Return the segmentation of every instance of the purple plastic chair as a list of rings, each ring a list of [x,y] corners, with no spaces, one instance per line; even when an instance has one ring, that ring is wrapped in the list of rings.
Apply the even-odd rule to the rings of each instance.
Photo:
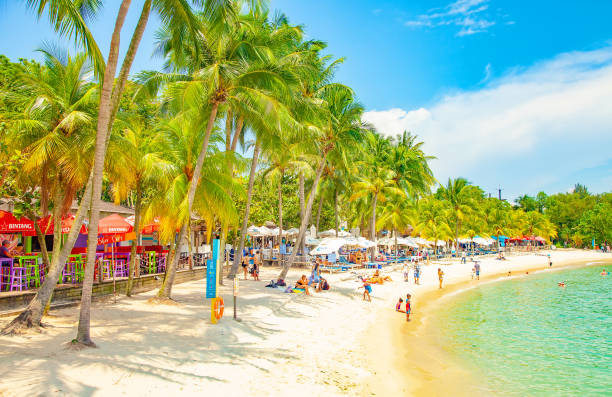
[[[10,281],[13,262],[13,258],[0,258],[0,290],[8,290],[10,285]]]
[[[13,262],[13,266],[11,268],[10,291],[17,290],[21,291],[25,289],[26,290],[28,289],[28,285],[27,266],[21,266],[17,263]]]
[[[157,273],[161,273],[165,272],[166,266],[166,256],[162,254],[159,254],[157,258]]]
[[[127,264],[127,263],[125,259],[117,259],[119,260],[115,260],[114,269],[115,278],[116,277],[128,277]]]

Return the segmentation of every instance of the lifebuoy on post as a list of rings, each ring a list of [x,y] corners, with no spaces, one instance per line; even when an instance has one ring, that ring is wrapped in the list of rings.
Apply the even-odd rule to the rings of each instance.
[[[211,320],[214,324],[215,323],[222,318],[224,310],[224,302],[222,297],[216,297],[218,298],[213,298],[211,306]]]

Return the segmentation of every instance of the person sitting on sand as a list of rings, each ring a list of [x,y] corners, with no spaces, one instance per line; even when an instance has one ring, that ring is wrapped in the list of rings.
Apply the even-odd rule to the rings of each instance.
[[[372,302],[371,301],[370,294],[372,292],[372,288],[370,283],[365,279],[361,278],[361,279],[363,283],[362,287],[358,287],[358,289],[360,288],[364,288],[363,299],[365,301],[367,296],[368,301]]]
[[[309,284],[306,275],[302,275],[300,279],[297,281],[295,285],[295,289],[300,289],[305,291],[306,295],[309,295]]]
[[[329,290],[330,288],[330,286],[326,279],[325,279],[321,277],[316,290],[317,292],[321,292],[323,290]]]
[[[410,321],[411,305],[411,294],[407,294],[406,299],[406,312],[405,310],[406,316],[406,321]]]
[[[381,277],[380,272],[377,268],[372,277],[370,277],[370,282],[374,284],[378,283],[383,285],[384,281],[392,281],[392,279],[388,276],[382,276]]]
[[[398,312],[405,313],[405,312],[402,308],[403,300],[400,296],[398,303],[396,305],[396,312]]]
[[[440,269],[442,268],[438,268],[439,285],[440,290],[442,288],[443,278],[444,272]]]

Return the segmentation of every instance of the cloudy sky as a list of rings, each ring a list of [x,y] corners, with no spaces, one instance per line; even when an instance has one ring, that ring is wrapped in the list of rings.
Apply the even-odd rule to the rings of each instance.
[[[449,177],[464,176],[493,194],[500,185],[504,196],[510,199],[524,193],[568,191],[578,181],[596,192],[612,190],[612,27],[608,20],[612,12],[612,2],[607,0],[574,1],[474,0],[350,0],[271,0],[271,8],[284,11],[293,23],[305,25],[308,37],[327,41],[329,54],[346,59],[336,78],[352,87],[368,110],[365,117],[383,134],[391,136],[408,129],[425,141],[425,150],[439,158],[431,164],[439,181],[445,181]],[[44,20],[37,23],[21,2],[0,2],[1,36],[0,52],[14,59],[21,57],[38,57],[34,50],[45,41],[58,42]],[[155,17],[149,26],[134,66],[134,71],[159,67],[162,61],[152,57],[153,32],[159,23]],[[92,30],[100,43],[107,43],[119,1],[108,1],[102,14],[94,21]],[[132,31],[137,19],[137,10],[144,0],[134,0],[126,28]]]

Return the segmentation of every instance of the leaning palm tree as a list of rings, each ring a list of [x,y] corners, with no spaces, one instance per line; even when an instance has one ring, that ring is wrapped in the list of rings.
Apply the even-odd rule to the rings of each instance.
[[[54,224],[58,225],[62,216],[65,215],[77,192],[85,183],[88,177],[93,143],[97,88],[89,78],[91,67],[83,53],[73,57],[65,53],[54,54],[49,50],[42,50],[46,60],[44,66],[30,64],[25,67],[22,74],[15,77],[21,89],[6,94],[24,111],[8,115],[10,135],[7,143],[24,154],[23,174],[39,187],[42,215],[46,215],[48,205],[52,200],[54,207]],[[55,254],[50,262],[49,274],[26,309],[6,328],[5,332],[17,332],[24,327],[40,326],[44,308],[49,302],[57,283],[66,258],[59,253],[61,245],[61,228],[55,226],[54,247]],[[68,254],[70,250],[66,249],[62,253]]]
[[[136,269],[136,276],[139,270],[136,264],[137,254],[136,249],[141,236],[141,225],[143,205],[143,201],[154,186],[161,184],[171,174],[172,166],[164,157],[166,148],[159,144],[152,126],[147,124],[142,116],[125,114],[117,124],[117,132],[111,138],[106,160],[107,164],[106,168],[109,179],[112,184],[112,191],[116,204],[130,196],[134,197],[134,227],[136,238],[132,243],[131,258],[128,268],[128,283],[126,289],[126,295],[131,296],[133,274]]]
[[[316,124],[310,124],[308,130],[314,133],[313,145],[318,152],[319,158],[314,179],[305,210],[305,215],[302,219],[297,239],[298,242],[303,240],[311,213],[312,207],[319,181],[328,158],[339,162],[348,150],[361,140],[365,127],[361,120],[364,109],[355,99],[352,90],[340,85],[324,83],[316,89],[318,99],[316,108],[317,116]],[[284,280],[290,267],[297,255],[297,249],[293,249],[289,259],[282,268],[279,278]]]

